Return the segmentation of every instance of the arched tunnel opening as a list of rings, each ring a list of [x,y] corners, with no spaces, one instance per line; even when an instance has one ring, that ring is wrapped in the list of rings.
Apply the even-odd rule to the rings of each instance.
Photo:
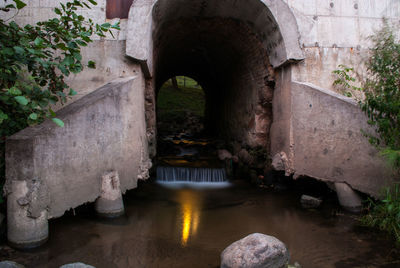
[[[204,90],[206,103],[204,123],[206,132],[210,135],[231,142],[235,141],[249,147],[262,146],[269,149],[269,131],[272,120],[272,101],[274,82],[273,71],[268,59],[268,55],[259,38],[250,25],[238,20],[222,18],[184,18],[165,23],[156,33],[154,48],[156,91],[157,93],[164,82],[171,77],[181,74],[192,77],[202,85]]]
[[[226,157],[220,154],[221,149],[227,151],[231,160],[248,167],[247,172],[253,171],[254,178],[264,175],[270,170],[269,156],[270,148],[270,130],[273,119],[272,102],[275,84],[274,69],[270,62],[269,55],[273,44],[279,47],[280,33],[268,8],[260,1],[251,1],[238,7],[235,1],[228,1],[227,7],[210,1],[196,1],[191,5],[184,1],[174,1],[158,0],[153,9],[153,53],[154,87],[156,95],[156,107],[160,107],[157,101],[160,90],[166,81],[179,75],[190,77],[197,81],[204,91],[205,106],[204,111],[204,137],[219,142],[214,148],[220,160]],[[162,153],[164,144],[159,138],[157,154]],[[158,135],[164,132],[159,127]],[[214,8],[207,5],[221,5]],[[164,147],[167,151],[171,152],[170,148]],[[277,40],[269,42],[268,38]]]
[[[157,133],[159,138],[171,135],[175,135],[179,134],[194,137],[199,137],[204,135],[204,122],[205,100],[205,95],[201,85],[195,80],[189,77],[183,76],[175,76],[165,81],[156,94],[157,105],[156,109],[157,119]]]

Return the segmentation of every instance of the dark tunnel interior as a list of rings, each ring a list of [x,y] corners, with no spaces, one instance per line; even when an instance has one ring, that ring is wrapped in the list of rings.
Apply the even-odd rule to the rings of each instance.
[[[272,101],[274,85],[274,75],[273,70],[269,63],[267,52],[263,45],[260,37],[250,23],[235,19],[217,17],[209,18],[199,16],[191,18],[180,18],[162,23],[153,34],[154,47],[155,85],[156,93],[165,81],[174,76],[179,75],[190,76],[199,82],[204,89],[206,102],[205,113],[205,128],[208,133],[228,141],[238,141],[252,147],[261,145],[269,147],[269,131],[272,120]]]

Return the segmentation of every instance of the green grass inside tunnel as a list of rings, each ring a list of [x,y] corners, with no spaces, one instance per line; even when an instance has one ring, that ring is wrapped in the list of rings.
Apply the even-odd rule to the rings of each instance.
[[[175,88],[172,84],[171,78],[161,88],[158,94],[157,101],[157,120],[163,122],[179,122],[184,121],[188,114],[191,114],[200,118],[204,118],[205,102],[205,97],[204,92],[200,85],[194,80],[188,77],[178,76],[177,78],[178,88]]]

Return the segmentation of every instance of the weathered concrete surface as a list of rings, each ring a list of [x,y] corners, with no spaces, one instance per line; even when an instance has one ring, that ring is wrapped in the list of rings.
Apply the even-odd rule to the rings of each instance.
[[[361,212],[362,208],[362,201],[360,197],[347,183],[338,182],[334,183],[334,184],[340,205],[347,210],[351,212],[357,213]]]
[[[112,171],[113,172],[108,172],[102,176],[101,194],[95,203],[95,208],[98,215],[108,218],[112,218],[120,216],[124,214],[124,205],[123,203],[118,172]]]
[[[294,155],[293,148],[292,117],[291,94],[292,73],[290,66],[286,66],[277,70],[276,81],[276,85],[274,93],[272,105],[273,109],[273,121],[271,127],[271,145],[270,154],[272,158],[272,164],[275,169],[280,170],[284,170],[286,175],[289,175],[293,173],[293,161]]]
[[[13,247],[20,248],[31,248],[39,246],[47,241],[49,232],[48,227],[48,214],[47,207],[49,203],[48,197],[48,190],[43,181],[37,179],[35,180],[18,180],[8,181],[6,191],[9,193],[7,197],[7,237],[9,242]]]
[[[293,71],[295,81],[309,82],[321,87],[336,91],[332,84],[334,77],[331,70],[335,70],[339,64],[345,64],[356,68],[360,75],[364,75],[364,71],[360,63],[368,51],[371,46],[371,40],[367,38],[381,27],[383,22],[382,18],[386,18],[389,23],[394,23],[395,29],[399,29],[398,24],[398,20],[400,16],[400,1],[396,0],[362,0],[364,1],[334,0],[327,1],[315,0],[300,1],[292,0],[285,0],[294,14],[299,28],[300,36],[300,43],[305,53],[305,61],[297,65]]]
[[[240,2],[232,0],[226,1],[190,1],[190,3],[184,0],[161,0],[157,1],[137,0],[133,4],[130,10],[128,22],[127,45],[126,54],[140,61],[144,66],[144,72],[151,76],[153,69],[153,42],[163,25],[177,19],[191,18],[195,17],[210,18],[227,18],[242,21],[251,24],[257,33],[262,37],[264,46],[268,52],[271,64],[275,67],[282,65],[288,61],[304,59],[304,55],[299,46],[299,37],[296,20],[286,3],[281,1],[257,0],[246,1]]]
[[[79,93],[73,97],[72,102],[88,94],[109,82],[119,78],[142,75],[139,64],[125,56],[125,41],[121,40],[103,40],[91,43],[86,47],[82,47],[82,62],[86,64],[90,60],[96,61],[96,69],[85,68],[83,72],[76,74],[71,74],[66,80],[67,84],[76,91]]]
[[[289,138],[291,144],[289,148],[283,144],[278,144],[273,140],[273,155],[285,152],[291,164],[288,169],[295,177],[304,175],[331,182],[345,182],[355,189],[376,196],[380,194],[381,188],[392,182],[392,175],[389,169],[374,147],[369,144],[368,139],[362,135],[360,129],[371,130],[367,123],[367,119],[356,103],[351,99],[306,83],[292,82],[291,87],[290,99],[281,100],[291,110],[290,125],[290,133],[285,137]],[[277,124],[274,131],[287,131],[287,127]],[[283,148],[280,152],[277,148]]]
[[[40,206],[47,206],[49,218],[61,216],[66,210],[76,207],[86,202],[93,202],[101,194],[101,178],[104,173],[110,170],[118,171],[122,192],[136,187],[138,178],[146,179],[150,162],[148,158],[146,128],[144,114],[144,82],[140,76],[120,79],[110,83],[60,110],[57,116],[64,121],[65,125],[62,129],[49,120],[40,125],[28,128],[10,137],[6,143],[6,169],[7,187],[17,181],[28,181],[37,178],[47,185],[50,200],[46,203],[39,202]]]

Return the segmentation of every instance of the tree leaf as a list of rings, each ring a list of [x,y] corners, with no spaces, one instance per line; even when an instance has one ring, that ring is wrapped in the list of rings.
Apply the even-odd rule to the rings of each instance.
[[[69,95],[72,96],[76,95],[78,93],[75,91],[76,90],[70,89]]]
[[[5,6],[5,9],[15,9],[16,8],[13,4],[9,4]]]
[[[62,13],[60,9],[59,8],[55,8],[54,11],[56,14],[61,15],[62,15]]]
[[[88,67],[94,69],[96,68],[95,62],[93,61],[89,61],[88,63]]]
[[[4,120],[8,119],[8,115],[4,113],[0,110],[0,125]]]
[[[33,120],[37,120],[38,118],[38,117],[37,113],[31,113],[29,116],[29,118]]]
[[[15,51],[19,54],[21,54],[25,52],[25,51],[22,47],[16,46],[13,47]]]
[[[18,96],[13,98],[20,104],[24,106],[25,106],[29,103],[28,99],[27,99],[23,96]]]
[[[60,127],[64,127],[64,122],[61,120],[57,118],[52,118],[52,121]]]
[[[34,44],[37,46],[41,46],[43,44],[44,40],[42,38],[38,37],[34,40]]]
[[[69,55],[65,57],[63,61],[64,64],[66,65],[70,65],[74,63],[74,58],[71,56]]]
[[[111,24],[109,23],[105,23],[101,24],[101,26],[102,28],[106,28],[107,29],[111,27]]]
[[[73,52],[73,56],[76,60],[81,61],[82,60],[82,56],[79,52],[75,52],[74,54]]]
[[[53,118],[54,116],[55,118],[56,114],[50,107],[49,110],[50,114]]]
[[[91,4],[96,5],[97,5],[97,2],[93,0],[88,0]]]
[[[8,93],[12,95],[17,96],[22,94],[22,92],[14,86],[15,87],[10,87],[12,88],[8,89]]]
[[[21,9],[26,6],[26,4],[20,0],[12,0],[15,2],[17,9]]]

